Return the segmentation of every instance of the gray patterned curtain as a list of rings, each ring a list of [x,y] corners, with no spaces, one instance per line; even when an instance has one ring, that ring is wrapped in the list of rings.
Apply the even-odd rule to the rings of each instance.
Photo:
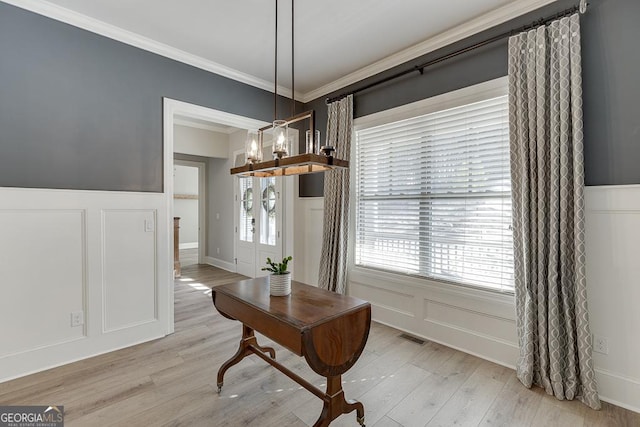
[[[319,276],[319,287],[343,294],[346,290],[347,246],[349,207],[349,170],[340,169],[324,173],[324,213],[323,224],[324,228]],[[349,95],[341,100],[328,104],[327,143],[336,148],[336,157],[342,159],[349,160],[353,127],[353,96]]]
[[[516,375],[525,386],[538,385],[559,399],[579,399],[594,409],[600,409],[592,360],[592,344],[588,321],[585,270],[583,186],[584,176],[580,32],[579,15],[574,14],[533,30],[511,37],[509,41],[509,88],[511,163],[513,206],[516,309],[520,352]]]

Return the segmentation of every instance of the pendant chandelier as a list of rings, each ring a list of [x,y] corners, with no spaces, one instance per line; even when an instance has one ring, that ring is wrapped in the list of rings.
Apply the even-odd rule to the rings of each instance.
[[[295,101],[294,46],[294,0],[291,0],[291,35],[292,59],[291,63],[292,85],[292,116],[285,119],[278,119],[277,111],[278,65],[277,58],[278,40],[277,36],[278,22],[278,0],[275,0],[275,56],[274,113],[274,119],[273,123],[258,130],[248,132],[245,148],[245,165],[231,169],[231,175],[264,177],[297,175],[349,167],[349,162],[345,160],[334,158],[335,147],[327,145],[321,146],[320,137],[320,131],[315,129],[315,111],[311,110],[295,115]],[[306,141],[306,153],[297,155],[290,155],[293,149],[289,132],[289,125],[308,120],[308,128],[305,133]],[[273,160],[263,160],[264,132],[271,130],[273,139],[271,149],[273,156]]]

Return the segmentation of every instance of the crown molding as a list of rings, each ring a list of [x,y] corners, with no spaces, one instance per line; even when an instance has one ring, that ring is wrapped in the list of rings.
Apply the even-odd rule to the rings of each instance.
[[[3,2],[94,33],[216,74],[273,93],[273,83],[225,66],[110,24],[43,0],[0,0]],[[509,4],[385,58],[318,88],[305,93],[296,92],[296,100],[306,103],[389,69],[446,46],[554,2],[558,0],[521,0]],[[278,94],[291,98],[291,89],[278,85]]]
[[[521,0],[504,6],[435,36],[365,67],[309,92],[305,93],[300,100],[304,103],[309,102],[394,67],[478,33],[540,8],[558,0]]]
[[[0,0],[0,1],[64,23],[83,29],[108,38],[187,64],[203,70],[259,88],[274,93],[273,83],[225,66],[135,33],[43,0]],[[286,87],[278,86],[278,94],[291,98],[291,89]],[[300,100],[304,95],[296,91],[296,99]]]

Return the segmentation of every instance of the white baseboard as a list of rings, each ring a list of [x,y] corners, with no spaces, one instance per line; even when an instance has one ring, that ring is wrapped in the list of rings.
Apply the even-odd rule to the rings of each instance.
[[[199,246],[198,242],[188,242],[186,243],[181,243],[179,244],[179,248],[180,250],[187,249],[197,249]]]
[[[204,256],[204,262],[209,265],[220,268],[227,271],[235,273],[237,271],[236,266],[234,263],[229,262],[212,257],[208,256]]]
[[[66,343],[58,346],[34,350],[15,357],[3,360],[7,369],[0,377],[1,383],[65,365],[112,352],[165,337],[166,333],[157,334],[153,329],[153,324],[150,328],[144,328],[150,332],[147,336],[141,335],[138,330],[136,335],[127,332],[100,342],[87,343],[81,340]]]
[[[459,351],[463,352],[508,368],[515,371],[516,367],[512,364],[505,362],[505,358],[503,357],[494,358],[489,356],[485,353],[480,353],[470,350],[466,347],[462,347],[451,344],[451,340],[444,340],[435,338],[430,336],[426,336],[413,330],[406,328],[402,328],[388,322],[372,317],[372,322],[382,324],[422,339],[426,341],[431,341]]]
[[[607,402],[635,412],[640,413],[640,382],[633,379],[616,374],[603,369],[596,368],[595,370],[599,395],[600,399]]]

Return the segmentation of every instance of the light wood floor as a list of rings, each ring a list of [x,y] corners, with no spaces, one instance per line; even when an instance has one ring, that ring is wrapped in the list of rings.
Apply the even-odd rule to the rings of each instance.
[[[240,276],[207,266],[192,265],[185,268],[175,287],[175,308],[176,332],[165,338],[0,384],[0,405],[23,404],[65,405],[66,426],[301,426],[312,425],[320,413],[321,401],[257,357],[249,357],[228,371],[221,395],[216,393],[216,375],[218,367],[235,352],[241,332],[240,325],[219,315],[212,305],[209,287],[237,280]],[[602,411],[593,411],[578,402],[559,401],[539,389],[529,390],[520,385],[511,370],[432,342],[418,344],[400,337],[400,331],[374,323],[365,352],[344,378],[346,398],[361,400],[365,406],[366,425],[370,427],[415,426],[640,426],[640,415],[605,403]],[[273,343],[279,361],[320,387],[324,382],[306,366],[306,362]],[[354,412],[338,418],[331,426],[357,426]]]

